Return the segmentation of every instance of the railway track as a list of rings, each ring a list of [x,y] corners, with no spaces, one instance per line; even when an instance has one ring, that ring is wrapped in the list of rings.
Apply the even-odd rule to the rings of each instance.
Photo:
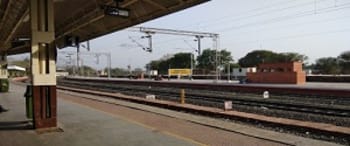
[[[234,109],[238,111],[254,113],[277,117],[297,119],[300,120],[305,120],[328,123],[341,126],[346,126],[350,127],[350,107],[345,105],[339,105],[329,101],[327,104],[319,99],[307,102],[291,100],[284,100],[290,98],[278,96],[278,98],[264,99],[258,95],[250,94],[240,94],[229,92],[214,92],[206,90],[202,90],[188,89],[186,95],[186,102],[197,105],[213,107],[222,107],[225,100],[226,101],[232,101]],[[148,94],[152,94],[156,95],[158,99],[164,100],[179,101],[179,88],[159,87],[132,85],[128,85],[108,83],[100,83],[85,81],[85,82],[65,80],[61,80],[57,83],[61,85],[92,90],[97,90],[107,92],[117,92],[129,95],[140,96],[144,96]]]
[[[195,89],[206,90],[221,91],[225,91],[241,93],[257,93],[259,94],[267,90],[272,93],[276,95],[291,95],[291,94],[295,97],[300,97],[304,98],[306,96],[310,98],[334,99],[341,99],[347,101],[350,97],[350,89],[337,89],[333,88],[329,89],[326,88],[298,87],[263,86],[255,85],[224,84],[210,83],[200,83],[178,82],[165,82],[153,81],[131,80],[111,80],[100,78],[99,79],[93,78],[76,78],[66,77],[71,81],[85,81],[87,80],[91,82],[100,83],[108,83],[128,85],[153,86],[151,87],[180,87],[186,89]]]
[[[184,105],[173,102],[164,101],[160,100],[149,100],[133,96],[127,96],[122,94],[110,93],[112,92],[99,91],[96,87],[94,90],[90,89],[82,89],[78,87],[66,87],[59,85],[57,89],[92,95],[102,96],[100,101],[98,96],[97,98],[92,100],[99,102],[104,102],[105,97],[121,100],[160,107],[178,111],[182,111],[205,116],[213,117],[225,120],[233,120],[233,122],[236,122],[266,129],[274,130],[275,131],[294,134],[299,136],[330,141],[346,145],[350,145],[350,128],[321,123],[313,122],[309,122],[302,120],[294,120],[282,118],[273,118],[273,117],[244,113],[232,111],[223,112],[222,110],[215,108],[209,108],[201,106],[192,106],[189,104]]]

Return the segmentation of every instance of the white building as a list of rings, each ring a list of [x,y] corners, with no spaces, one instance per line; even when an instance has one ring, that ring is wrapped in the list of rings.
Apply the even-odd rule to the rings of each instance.
[[[234,78],[242,77],[246,77],[247,75],[247,73],[253,73],[257,71],[257,68],[255,67],[250,67],[246,68],[234,68],[232,74],[232,76],[236,77]]]
[[[7,76],[13,77],[17,77],[26,76],[26,68],[24,68],[19,66],[13,65],[8,65],[7,68],[8,75]]]
[[[24,68],[19,66],[13,65],[8,65],[7,68],[7,70],[10,70],[21,71],[25,72],[27,70]]]

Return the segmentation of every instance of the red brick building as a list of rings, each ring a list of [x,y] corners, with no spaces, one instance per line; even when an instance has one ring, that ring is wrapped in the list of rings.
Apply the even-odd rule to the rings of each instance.
[[[302,69],[302,63],[300,62],[290,62],[286,63],[267,63],[259,64],[256,73],[247,73],[247,78],[249,82],[256,83],[277,83],[298,84],[304,84],[306,81],[306,74]]]

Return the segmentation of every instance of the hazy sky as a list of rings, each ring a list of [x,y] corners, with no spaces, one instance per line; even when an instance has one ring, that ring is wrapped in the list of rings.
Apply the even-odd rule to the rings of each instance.
[[[138,26],[210,32],[220,34],[220,48],[230,50],[235,61],[244,56],[252,50],[263,49],[271,50],[277,52],[297,52],[309,56],[309,62],[313,62],[318,58],[331,56],[336,57],[341,53],[350,49],[350,0],[212,0],[210,2],[150,21]],[[133,68],[139,67],[144,68],[145,64],[152,60],[158,59],[167,54],[181,52],[191,52],[197,45],[193,37],[164,35],[156,34],[153,37],[153,53],[149,53],[144,51],[128,38],[131,37],[143,45],[147,47],[147,40],[139,38],[144,34],[137,32],[133,32],[125,30],[113,33],[109,35],[98,38],[91,41],[91,47],[93,52],[112,52],[112,67],[117,67],[126,68],[129,64]],[[96,59],[92,56],[82,56],[84,63],[93,66],[104,67],[106,58],[100,58],[99,64],[96,64]],[[202,49],[208,48],[212,47],[212,39],[202,39]],[[67,58],[60,56],[60,62],[64,62]],[[74,51],[74,48],[67,48],[63,51]]]

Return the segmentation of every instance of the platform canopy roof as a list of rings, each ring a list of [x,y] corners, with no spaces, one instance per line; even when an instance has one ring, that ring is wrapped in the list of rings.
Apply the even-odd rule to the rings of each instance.
[[[125,0],[120,3],[119,7],[129,9],[129,17],[125,18],[121,17],[106,15],[101,7],[104,5],[113,5],[115,4],[114,0],[53,0],[54,2],[55,29],[56,43],[58,47],[63,47],[66,36],[78,36],[80,42],[88,40],[129,27],[150,20],[188,8],[207,1],[209,0]],[[31,51],[30,50],[30,29],[29,0],[0,0],[0,52],[6,52],[9,54],[17,54]]]

